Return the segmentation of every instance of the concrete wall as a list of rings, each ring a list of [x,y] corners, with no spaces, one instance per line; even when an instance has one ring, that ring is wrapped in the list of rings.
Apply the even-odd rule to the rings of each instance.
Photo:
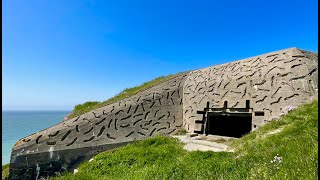
[[[299,50],[295,48],[291,48],[254,57],[243,60],[188,72],[123,100],[95,110],[75,118],[68,120],[19,140],[13,148],[10,164],[10,179],[34,179],[51,175],[66,170],[72,170],[81,162],[90,158],[97,153],[123,145],[133,141],[147,138],[158,134],[169,135],[173,133],[179,128],[184,127],[190,132],[203,130],[201,124],[196,124],[195,121],[202,121],[202,115],[196,114],[205,108],[208,101],[211,107],[222,108],[224,101],[228,101],[229,107],[244,108],[246,100],[250,100],[250,104],[254,111],[264,111],[264,116],[253,116],[252,123],[253,130],[270,121],[279,117],[287,112],[290,105],[296,106],[318,97],[318,54]]]
[[[199,123],[202,119],[202,115],[196,114],[197,110],[203,110],[209,101],[212,108],[222,108],[224,101],[228,101],[229,108],[233,107],[238,108],[244,108],[246,100],[250,100],[250,105],[254,111],[264,111],[264,116],[252,116],[252,128],[253,130],[274,119],[278,119],[283,114],[287,114],[289,105],[296,106],[318,97],[318,58],[317,54],[299,50],[296,48],[291,48],[280,51],[270,53],[230,63],[197,70],[190,72],[184,85],[183,94],[183,115],[184,127],[189,131],[203,131],[201,123],[195,124],[196,119]]]
[[[75,118],[68,120],[49,128],[36,133],[24,138],[17,142],[13,149],[10,164],[10,179],[17,179],[26,178],[34,179],[41,176],[45,177],[66,170],[71,170],[81,162],[100,152],[120,146],[132,141],[139,140],[159,134],[168,135],[174,133],[177,129],[182,128],[182,96],[183,84],[187,75],[186,73],[146,90],[134,96],[95,110]]]

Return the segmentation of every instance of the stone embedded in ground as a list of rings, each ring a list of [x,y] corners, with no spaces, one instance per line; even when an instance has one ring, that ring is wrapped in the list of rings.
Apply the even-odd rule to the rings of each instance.
[[[296,48],[291,48],[224,64],[187,72],[141,92],[135,95],[68,120],[23,138],[17,142],[13,148],[10,163],[10,179],[34,179],[41,176],[45,177],[66,171],[72,171],[82,162],[103,151],[121,146],[136,140],[140,140],[160,134],[165,135],[172,135],[181,127],[185,128],[189,133],[193,133],[234,136],[240,136],[258,128],[264,124],[278,118],[289,111],[288,107],[295,107],[318,97],[318,54],[300,50]]]

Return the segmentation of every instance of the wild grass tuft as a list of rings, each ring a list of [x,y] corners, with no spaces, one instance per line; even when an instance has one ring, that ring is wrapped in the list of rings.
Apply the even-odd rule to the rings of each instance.
[[[73,111],[69,114],[67,118],[69,119],[73,118],[90,111],[96,109],[110,104],[121,100],[125,98],[130,97],[136,94],[149,88],[159,84],[170,79],[179,75],[183,73],[178,73],[176,74],[171,74],[167,76],[161,76],[150,81],[146,82],[141,85],[130,88],[127,88],[122,91],[118,94],[113,97],[102,102],[94,101],[84,102],[86,103],[80,104],[75,106]]]
[[[176,130],[174,134],[175,135],[184,135],[188,133],[188,131],[184,128],[180,128]]]
[[[9,166],[10,168],[9,164],[5,164],[7,165],[3,165],[2,168],[2,180],[7,179],[9,175]]]

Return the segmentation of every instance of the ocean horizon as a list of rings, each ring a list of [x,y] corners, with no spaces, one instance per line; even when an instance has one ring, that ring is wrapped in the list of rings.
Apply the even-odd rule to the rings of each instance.
[[[11,151],[13,146],[18,140],[31,134],[52,126],[61,122],[64,118],[70,111],[64,110],[2,110],[2,165],[7,164],[10,162]]]

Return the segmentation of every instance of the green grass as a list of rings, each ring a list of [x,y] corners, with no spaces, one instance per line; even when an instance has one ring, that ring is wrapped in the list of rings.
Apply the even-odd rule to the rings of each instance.
[[[86,103],[80,104],[75,106],[73,111],[68,115],[68,119],[70,119],[95,109],[105,106],[123,99],[134,95],[149,88],[168,80],[181,74],[182,73],[179,73],[175,74],[171,74],[167,76],[163,76],[159,77],[135,87],[129,88],[124,89],[123,91],[113,97],[102,102],[94,101],[84,102]]]
[[[304,105],[286,115],[278,121],[274,121],[265,125],[256,131],[245,136],[239,139],[233,140],[231,146],[236,149],[235,153],[219,152],[188,152],[182,149],[183,145],[173,138],[159,136],[136,142],[114,150],[101,153],[94,157],[94,160],[90,162],[85,162],[78,168],[79,172],[75,175],[72,173],[66,173],[53,179],[143,179],[250,179],[318,179],[318,105],[316,100],[310,104]],[[270,163],[278,153],[282,158],[282,162]],[[267,136],[268,133],[282,127],[282,131]]]
[[[188,131],[184,128],[180,128],[176,130],[174,134],[175,135],[184,135],[188,133]]]
[[[9,173],[9,164],[5,164],[7,165],[3,165],[2,168],[2,180],[6,179],[7,177],[8,179]]]

